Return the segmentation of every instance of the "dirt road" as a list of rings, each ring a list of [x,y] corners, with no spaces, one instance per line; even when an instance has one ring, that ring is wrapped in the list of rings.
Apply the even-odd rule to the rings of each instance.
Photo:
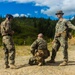
[[[0,75],[75,75],[75,45],[74,45],[69,47],[69,52],[68,50],[69,54],[69,62],[67,66],[60,66],[58,65],[62,62],[63,58],[62,51],[60,51],[62,50],[58,51],[56,58],[56,63],[54,64],[47,64],[44,66],[40,66],[34,65],[36,66],[31,66],[26,63],[28,63],[28,59],[30,58],[29,54],[28,56],[20,56],[16,57],[16,65],[20,68],[16,69],[4,69],[4,62],[2,57],[2,60],[0,60]],[[46,60],[46,61],[50,59],[50,57]]]

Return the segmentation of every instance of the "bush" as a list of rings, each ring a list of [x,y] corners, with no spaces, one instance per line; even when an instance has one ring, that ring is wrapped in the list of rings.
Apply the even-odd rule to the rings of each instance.
[[[14,43],[17,45],[24,45],[24,40],[22,39],[14,39]]]
[[[31,45],[33,43],[34,39],[33,37],[27,36],[29,37],[25,39],[26,46],[27,45]]]

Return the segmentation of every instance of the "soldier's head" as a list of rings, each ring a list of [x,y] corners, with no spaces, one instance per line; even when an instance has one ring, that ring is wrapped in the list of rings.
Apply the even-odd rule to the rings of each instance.
[[[43,38],[43,34],[41,33],[39,33],[38,36],[38,38]]]
[[[54,14],[57,15],[58,18],[61,18],[64,14],[62,10],[59,10]]]
[[[10,14],[7,14],[6,17],[7,20],[11,21],[13,18],[14,17]]]

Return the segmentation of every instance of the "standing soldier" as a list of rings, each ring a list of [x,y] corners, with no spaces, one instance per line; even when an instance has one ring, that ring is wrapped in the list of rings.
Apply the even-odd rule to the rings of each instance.
[[[33,55],[32,59],[31,57],[29,63],[31,65],[36,64],[40,66],[45,64],[45,59],[50,55],[50,51],[49,53],[47,46],[47,42],[43,39],[43,34],[42,33],[38,34],[38,38],[35,40],[31,46],[31,52]]]
[[[1,24],[1,32],[3,45],[4,46],[5,58],[4,57],[5,61],[5,68],[9,68],[13,69],[17,66],[13,65],[15,64],[15,48],[14,43],[12,37],[12,36],[14,33],[15,32],[11,30],[11,27],[10,22],[12,21],[13,17],[12,15],[8,14],[6,16],[5,22],[4,20]],[[10,67],[9,64],[8,57],[10,60]]]
[[[70,28],[74,30],[75,30],[75,26],[72,24],[71,23],[71,22],[63,18],[63,13],[64,15],[63,11],[59,10],[59,12],[58,10],[56,14],[59,19],[59,20],[56,25],[56,26],[55,30],[56,28],[55,35],[53,42],[52,53],[51,60],[47,62],[50,63],[55,63],[55,60],[56,54],[60,46],[61,46],[61,47],[63,51],[64,60],[60,65],[60,66],[64,66],[68,64],[68,51],[67,53],[68,45],[68,38],[70,35],[69,34],[69,30],[68,32],[69,28]]]

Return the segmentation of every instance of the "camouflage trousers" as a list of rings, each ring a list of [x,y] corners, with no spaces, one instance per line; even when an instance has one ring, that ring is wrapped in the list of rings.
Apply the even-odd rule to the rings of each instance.
[[[39,64],[40,63],[44,64],[45,63],[45,59],[49,56],[50,56],[50,54],[49,50],[43,50],[45,51],[41,50],[38,50],[35,54],[34,56],[29,59],[29,64],[32,65]]]
[[[35,53],[35,57],[37,61],[37,63],[42,62],[44,62],[44,58],[45,59],[50,55],[48,50],[37,50],[39,51]]]
[[[44,58],[44,52],[41,50],[37,50],[39,51],[35,53],[35,57],[37,65],[39,63],[43,63],[44,59],[43,56]]]
[[[6,66],[8,63],[9,65],[9,61],[10,59],[10,64],[14,64],[15,62],[15,48],[14,43],[12,39],[12,36],[3,36],[2,40],[3,44],[4,49],[3,47],[5,56],[4,58]],[[8,59],[9,59],[9,60],[8,61]]]
[[[54,43],[52,49],[52,53],[51,60],[54,60],[56,56],[56,54],[60,47],[61,47],[61,48],[63,52],[63,59],[67,61],[68,61],[68,50],[67,52],[68,46],[68,40],[62,37],[58,38]]]

